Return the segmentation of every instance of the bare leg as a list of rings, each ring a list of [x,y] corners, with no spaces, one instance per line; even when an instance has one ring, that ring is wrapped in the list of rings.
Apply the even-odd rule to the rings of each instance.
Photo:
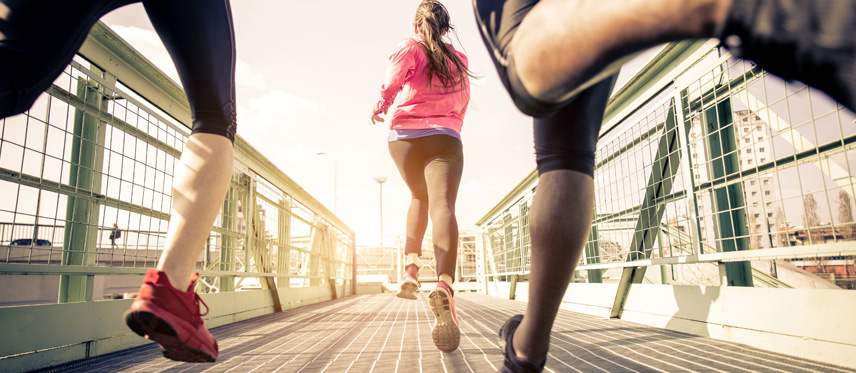
[[[519,79],[530,95],[545,102],[561,102],[597,81],[594,77],[603,77],[616,73],[624,58],[634,53],[664,42],[689,38],[705,38],[713,36],[717,27],[725,20],[733,0],[687,0],[683,1],[665,0],[542,0],[534,7],[521,23],[511,43],[511,52]]]
[[[166,248],[158,263],[157,269],[165,272],[172,285],[182,291],[186,290],[197,259],[203,248],[225,197],[233,170],[233,146],[230,140],[223,136],[204,133],[190,135],[180,161],[176,166],[172,190],[173,195],[172,214],[167,235]]]
[[[530,231],[532,243],[531,266],[529,281],[529,300],[524,319],[516,330],[513,339],[513,345],[518,357],[540,365],[546,357],[550,341],[550,331],[571,277],[578,262],[591,225],[594,197],[592,177],[584,173],[567,170],[555,170],[540,175],[537,189],[530,212]]]

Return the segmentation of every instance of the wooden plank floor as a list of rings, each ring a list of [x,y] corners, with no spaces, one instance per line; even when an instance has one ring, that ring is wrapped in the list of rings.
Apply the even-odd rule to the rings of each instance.
[[[431,340],[432,318],[424,292],[416,302],[399,299],[390,294],[358,295],[268,315],[212,329],[220,344],[220,356],[216,364],[177,363],[162,357],[156,345],[152,344],[60,366],[46,371],[63,372],[370,372],[494,372],[502,365],[502,356],[496,341],[496,332],[508,317],[524,311],[525,303],[471,293],[459,293],[456,298],[462,332],[460,348],[452,353],[442,353],[435,349]],[[562,310],[557,318],[546,372],[553,372],[820,372],[856,372],[856,370],[788,356],[733,343],[634,324],[620,320],[609,320]]]

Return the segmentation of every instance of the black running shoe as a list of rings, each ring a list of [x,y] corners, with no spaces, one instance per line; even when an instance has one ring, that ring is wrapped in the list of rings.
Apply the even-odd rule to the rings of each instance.
[[[722,42],[735,56],[755,62],[762,68],[787,80],[799,80],[828,94],[845,106],[856,112],[856,32],[856,0],[735,0],[719,37]]]
[[[515,331],[523,319],[523,315],[515,315],[506,321],[499,331],[498,343],[504,355],[504,363],[500,370],[503,373],[519,373],[542,372],[545,366],[546,358],[539,367],[528,361],[519,359],[516,355],[513,345],[512,340]]]

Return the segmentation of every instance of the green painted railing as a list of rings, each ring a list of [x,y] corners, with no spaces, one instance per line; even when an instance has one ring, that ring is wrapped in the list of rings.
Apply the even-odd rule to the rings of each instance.
[[[148,268],[152,268],[163,250],[170,210],[172,173],[190,130],[190,112],[183,90],[107,27],[100,23],[95,26],[78,55],[47,92],[24,114],[0,120],[0,195],[0,324],[0,371],[34,369],[144,343],[120,324],[121,308],[127,307]],[[212,308],[206,323],[213,326],[356,292],[354,231],[238,135],[235,142],[235,167],[226,200],[196,268],[202,276],[197,288]],[[96,330],[80,330],[92,317],[107,320]],[[45,320],[33,320],[32,315],[70,323],[61,327]]]
[[[798,262],[805,273],[824,272],[824,278],[839,278],[830,285],[853,289],[852,275],[856,274],[856,222],[853,215],[856,162],[856,116],[818,91],[771,76],[750,63],[732,58],[712,41],[671,43],[613,95],[607,108],[596,156],[595,187],[595,218],[576,277],[577,282],[631,282],[747,286],[790,286],[775,279],[775,262],[767,272],[751,267],[750,261]],[[479,221],[479,264],[484,268],[482,281],[510,281],[512,274],[525,278],[529,270],[528,211],[538,180],[535,170]],[[712,267],[714,274],[685,268]],[[764,281],[754,285],[753,278]],[[645,274],[645,268],[657,271]]]
[[[594,219],[584,253],[561,304],[563,308],[604,317],[612,317],[703,336],[710,336],[847,366],[856,366],[856,336],[842,331],[856,328],[851,316],[856,306],[856,287],[856,221],[853,214],[856,179],[856,115],[818,91],[770,75],[750,63],[732,58],[713,40],[670,43],[609,99],[596,154]],[[534,170],[479,220],[476,243],[480,291],[493,295],[532,302],[529,296],[530,252],[539,250],[529,237],[529,210],[539,179]]]

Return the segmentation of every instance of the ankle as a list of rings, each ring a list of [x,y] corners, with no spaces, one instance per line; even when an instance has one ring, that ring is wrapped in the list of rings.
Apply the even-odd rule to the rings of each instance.
[[[443,281],[444,282],[451,287],[451,286],[454,282],[454,280],[452,276],[448,274],[444,273],[441,273],[439,276],[439,281]]]
[[[516,329],[513,337],[512,338],[512,344],[515,354],[518,359],[524,360],[529,362],[536,366],[540,366],[546,359],[547,353],[548,351],[546,347],[542,348],[537,348],[534,344],[528,343],[522,325]],[[549,342],[549,333],[547,336]]]
[[[172,287],[181,292],[187,292],[188,290],[192,291],[194,289],[188,289],[191,275],[190,274],[186,274],[165,268],[158,268],[157,270],[162,272],[165,276],[168,282]]]

